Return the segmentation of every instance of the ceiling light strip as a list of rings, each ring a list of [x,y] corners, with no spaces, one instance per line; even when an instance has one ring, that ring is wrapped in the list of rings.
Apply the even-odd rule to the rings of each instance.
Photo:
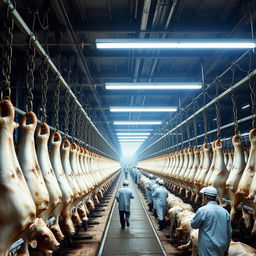
[[[123,136],[128,136],[128,135],[132,136],[139,135],[137,136],[144,135],[149,135],[152,133],[117,133],[118,136],[122,135]]]
[[[118,137],[118,139],[145,139],[149,137],[147,136],[120,136],[122,137]]]
[[[177,108],[175,107],[110,107],[110,112],[173,112],[177,111]]]
[[[120,132],[130,132],[137,131],[135,132],[141,131],[142,132],[149,131],[153,131],[153,129],[136,129],[128,128],[126,129],[115,129],[115,131]]]
[[[198,82],[192,83],[187,83],[183,82],[185,83],[105,83],[105,89],[112,90],[188,90],[201,89],[202,87],[202,83]]]
[[[193,40],[175,39],[176,40],[170,39],[158,39],[154,40],[150,39],[96,39],[96,47],[99,49],[153,49],[151,48],[160,49],[252,49],[256,47],[256,43],[255,40],[243,40],[239,39],[225,40],[215,40],[217,39],[209,40],[197,39]]]
[[[146,140],[144,139],[137,139],[131,140],[133,139],[127,140],[122,139],[118,141],[121,142],[141,142]]]
[[[159,121],[114,121],[113,124],[116,125],[159,125],[163,122]]]

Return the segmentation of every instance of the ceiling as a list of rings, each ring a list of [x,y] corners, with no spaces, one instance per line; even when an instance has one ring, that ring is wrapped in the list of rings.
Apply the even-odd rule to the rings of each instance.
[[[159,126],[115,126],[112,121],[124,121],[169,120],[173,114],[167,113],[113,113],[109,111],[110,106],[177,106],[180,110],[202,91],[165,91],[150,91],[144,90],[116,91],[106,90],[104,86],[105,82],[191,82],[204,81],[205,85],[210,83],[234,61],[243,54],[245,50],[105,50],[96,49],[95,40],[102,38],[146,38],[213,39],[252,38],[250,18],[255,23],[255,1],[231,0],[143,0],[71,0],[25,0],[16,2],[17,10],[30,28],[34,28],[35,34],[43,45],[48,47],[51,58],[69,84],[86,111],[103,136],[119,151],[119,145],[116,135],[116,129],[154,129],[154,133],[161,134],[167,130],[161,131]],[[14,35],[13,72],[16,76],[12,76],[13,85],[17,90],[16,100],[20,107],[24,109],[26,69],[26,50],[27,38],[15,26]],[[36,57],[34,104],[35,108],[39,109],[40,92],[39,86],[41,82],[40,71],[41,58]],[[49,82],[48,103],[53,101],[54,77],[50,75]],[[64,121],[65,96],[62,92],[60,102],[60,118]],[[52,109],[54,104],[47,104],[49,120],[53,120]],[[237,80],[243,77],[243,73],[238,71],[235,75]]]

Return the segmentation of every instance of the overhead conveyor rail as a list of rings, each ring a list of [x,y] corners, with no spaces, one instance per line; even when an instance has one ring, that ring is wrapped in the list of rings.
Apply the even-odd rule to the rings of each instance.
[[[45,58],[47,61],[51,70],[59,80],[64,87],[68,92],[79,109],[83,114],[84,117],[89,123],[96,132],[96,133],[102,141],[108,148],[108,150],[112,153],[112,157],[110,158],[115,158],[119,155],[115,148],[112,146],[100,132],[89,117],[75,95],[72,91],[67,83],[53,62],[40,43],[37,39],[35,35],[30,29],[22,18],[19,14],[10,0],[3,0],[4,4],[9,8],[11,17],[22,32],[30,38],[32,42],[32,45],[36,50],[40,56]]]

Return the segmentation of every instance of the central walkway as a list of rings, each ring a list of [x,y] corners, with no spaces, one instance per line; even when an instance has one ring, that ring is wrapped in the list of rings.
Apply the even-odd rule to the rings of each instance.
[[[161,255],[165,255],[161,249],[157,239],[147,217],[141,202],[137,190],[135,186],[137,185],[133,183],[130,174],[128,179],[130,184],[129,186],[132,190],[135,198],[131,200],[131,204],[130,227],[126,227],[122,231],[119,219],[118,202],[115,203],[114,209],[104,246],[102,254],[98,255],[108,256],[113,255],[128,256],[137,256],[135,255],[143,256],[143,255],[147,256],[154,255],[154,256]],[[122,187],[124,177],[121,178],[120,187]]]

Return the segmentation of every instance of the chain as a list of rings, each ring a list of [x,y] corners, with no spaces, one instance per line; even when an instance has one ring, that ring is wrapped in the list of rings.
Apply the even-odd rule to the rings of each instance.
[[[80,129],[79,125],[80,117],[79,110],[77,107],[76,118],[76,133],[75,137],[76,137],[78,143],[79,143]]]
[[[96,137],[94,133],[95,131],[96,130],[92,129],[92,137],[91,139],[92,145],[91,145],[94,149],[95,147],[95,145]],[[94,117],[93,119],[96,121],[97,124],[97,117],[95,113],[93,113]]]
[[[191,147],[190,134],[189,126],[187,122],[186,127],[187,134],[188,142],[188,147]]]
[[[75,135],[76,131],[76,108],[77,110],[76,104],[72,109],[72,141],[74,142]]]
[[[171,149],[173,149],[174,145],[174,133],[171,133]]]
[[[64,131],[66,135],[67,136],[69,132],[69,119],[70,105],[69,107],[70,103],[70,94],[68,90],[66,90],[65,95],[65,104],[66,104],[65,108],[64,112],[65,110],[64,116],[65,114],[64,125]]]
[[[55,79],[56,83],[56,87],[54,93],[54,115],[55,127],[57,131],[59,128],[59,106],[60,90],[60,84],[61,82],[58,76]]]
[[[41,65],[40,71],[42,83],[41,92],[41,104],[40,111],[41,121],[44,122],[46,121],[46,110],[47,100],[48,82],[48,77],[49,65],[46,57],[45,56]]]
[[[13,37],[13,33],[12,33],[14,25],[13,19],[12,19],[10,15],[10,11],[11,11],[9,7],[8,6],[5,10],[4,20],[3,37],[3,44],[4,44],[2,53],[3,61],[2,71],[3,77],[1,92],[1,101],[5,98],[10,99],[11,95],[10,81],[11,71],[12,50]]]
[[[194,136],[195,138],[195,144],[198,145],[197,132],[197,121],[195,117],[193,119]],[[197,102],[195,99],[193,103],[194,103],[194,108],[193,113],[195,114],[197,107]]]
[[[221,119],[220,112],[220,103],[218,99],[215,104],[216,113],[216,117],[217,131],[217,139],[220,139],[220,128],[221,122],[220,117]]]
[[[203,111],[203,115],[204,131],[204,143],[208,143],[208,134],[207,119],[207,115],[206,110]],[[206,90],[204,90],[203,93],[203,106],[205,106],[206,102]]]
[[[33,92],[32,92],[34,88],[34,78],[35,62],[34,57],[35,59],[36,52],[34,46],[33,48],[33,43],[34,39],[32,34],[29,39],[28,47],[27,52],[27,56],[28,60],[27,61],[27,67],[26,86],[27,90],[26,107],[26,111],[28,112],[33,110]]]
[[[68,88],[65,92],[65,103],[66,105],[65,110],[64,127],[64,132],[66,136],[68,135],[69,131],[69,120],[70,104],[70,94],[68,90]],[[68,75],[67,80],[68,86],[70,83],[71,67],[69,63]]]
[[[233,115],[234,123],[234,133],[236,136],[239,132],[238,125],[237,120],[238,122],[238,116],[237,109],[236,98],[234,93],[232,90],[231,94],[232,106]]]
[[[81,139],[83,142],[83,146],[85,143],[85,121],[84,117],[81,121],[81,129],[82,133],[81,135]]]
[[[207,119],[207,115],[206,111],[203,111],[203,116],[204,130],[204,143],[208,143],[208,134]]]
[[[176,134],[176,150],[178,151],[179,150],[178,143],[179,143],[178,136],[178,132],[177,128],[175,132]]]
[[[77,117],[77,137],[79,141],[79,145],[81,141],[81,135],[82,137],[81,132],[82,134],[81,123],[81,114],[80,110],[78,110]]]
[[[171,135],[169,135],[171,134],[167,135],[167,146],[168,152],[170,150],[171,142]]]
[[[88,144],[89,144],[89,125],[87,120],[85,120],[85,131],[84,129],[85,133],[85,143]]]
[[[90,149],[91,147],[92,142],[91,139],[92,139],[91,136],[91,127],[89,123],[88,128],[88,142],[87,142],[89,146]]]
[[[251,109],[252,113],[252,127],[255,128],[256,128],[256,87],[254,83],[254,79],[253,82],[250,78],[249,83],[249,84],[251,92],[250,94],[251,98],[252,105]]]
[[[189,126],[189,125],[187,121],[186,124],[184,125],[186,125],[187,139],[188,143],[188,147],[191,147],[191,140]],[[186,121],[188,119],[189,115],[189,108],[187,108],[186,112],[186,116],[185,114],[186,117]]]
[[[181,137],[181,147],[183,150],[184,147],[184,143],[183,145],[184,139],[183,126],[180,127]],[[183,120],[183,111],[181,111],[180,115],[181,113],[180,120],[180,124]]]
[[[95,144],[96,138],[95,134],[93,134],[95,131],[93,128],[92,133],[92,144],[93,150],[95,148]],[[95,151],[94,150],[94,152],[95,152]]]

